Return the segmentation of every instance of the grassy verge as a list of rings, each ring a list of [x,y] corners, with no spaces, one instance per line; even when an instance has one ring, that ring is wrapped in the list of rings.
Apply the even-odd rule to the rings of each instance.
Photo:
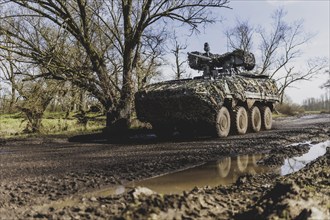
[[[102,115],[94,113],[89,113],[85,116],[88,118],[86,125],[79,123],[76,113],[71,113],[67,115],[63,112],[46,112],[42,121],[42,125],[41,132],[36,134],[25,134],[23,131],[28,123],[20,113],[8,114],[4,114],[0,115],[0,138],[23,137],[48,135],[65,136],[69,136],[99,132],[105,127],[106,118]],[[148,124],[139,122],[138,120],[135,120],[131,129],[150,128],[152,127]],[[274,119],[278,118],[291,116],[291,115],[279,113],[273,113],[273,117]],[[320,114],[320,111],[307,111],[303,114]]]
[[[0,116],[0,137],[4,138],[8,138],[16,136],[22,137],[32,135],[72,135],[77,134],[94,132],[99,131],[105,127],[105,117],[94,113],[86,115],[88,119],[86,124],[80,124],[74,112],[69,114],[71,115],[67,116],[66,117],[65,113],[59,112],[54,113],[50,112],[46,112],[42,121],[42,126],[41,130],[39,134],[24,134],[23,131],[28,123],[20,113],[10,114],[4,114]]]

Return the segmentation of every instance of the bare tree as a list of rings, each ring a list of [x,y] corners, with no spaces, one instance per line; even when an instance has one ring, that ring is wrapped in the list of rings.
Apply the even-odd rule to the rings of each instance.
[[[261,44],[259,46],[261,53],[261,59],[262,63],[260,69],[260,74],[264,74],[268,73],[269,69],[276,64],[277,53],[280,49],[285,39],[290,39],[289,37],[291,28],[289,26],[284,20],[285,12],[281,7],[273,13],[272,18],[273,22],[272,23],[270,33],[267,32],[264,28],[260,27],[257,32],[260,36],[261,40]],[[288,56],[280,56],[286,59],[279,64],[279,67],[286,61],[287,62],[295,57],[292,56],[296,54],[300,51],[294,52],[293,55],[289,55],[290,50],[295,49],[297,46],[293,47],[285,48],[285,54]],[[280,68],[277,68],[271,75],[272,78]],[[291,42],[295,42],[292,40],[296,37],[292,35]]]
[[[165,55],[165,51],[164,47],[165,41],[167,34],[164,30],[160,30],[158,34],[154,33],[153,34],[145,33],[144,39],[141,43],[142,46],[139,53],[137,53],[135,74],[137,79],[136,82],[137,86],[136,86],[138,90],[142,88],[150,82],[151,78],[161,74],[159,67],[164,64],[163,56]]]
[[[284,19],[286,12],[281,8],[274,12],[273,17],[273,29],[271,33],[267,38],[263,32],[259,32],[262,40],[260,47],[260,49],[263,53],[262,57],[261,74],[269,74],[271,78],[276,79],[276,80],[280,86],[279,89],[281,104],[283,101],[284,93],[286,88],[299,81],[312,79],[316,75],[320,73],[327,65],[327,58],[316,58],[308,60],[305,70],[295,70],[296,68],[293,63],[294,60],[302,55],[301,46],[304,45],[312,39],[313,35],[306,33],[303,26],[303,20],[299,20],[295,21],[291,24],[286,23]]]
[[[0,59],[0,70],[2,74],[1,76],[0,74],[0,79],[3,83],[7,83],[10,88],[10,100],[8,110],[9,113],[12,113],[14,110],[14,106],[16,102],[16,88],[15,90],[16,84],[16,79],[13,69],[14,71],[14,64],[11,59],[11,55],[9,51],[6,57],[8,58],[6,59]]]
[[[326,67],[328,62],[326,58],[317,58],[306,61],[306,69],[297,68],[294,63],[298,57],[301,57],[302,53],[301,49],[303,45],[305,45],[312,39],[313,35],[305,32],[303,25],[304,24],[303,20],[297,20],[290,24],[285,21],[285,17],[286,13],[283,8],[279,8],[272,14],[272,25],[267,28],[258,27],[254,33],[254,28],[246,21],[237,21],[237,26],[225,32],[230,48],[235,49],[244,49],[251,50],[252,46],[252,41],[259,42],[259,48],[261,56],[261,63],[257,63],[257,73],[271,76],[270,78],[275,79],[279,85],[279,91],[282,103],[284,96],[284,91],[298,81],[309,80],[322,71]]]
[[[228,49],[233,49],[231,50],[240,49],[244,51],[251,51],[253,44],[253,36],[255,32],[255,31],[254,27],[250,24],[248,20],[245,21],[237,20],[237,23],[235,27],[231,29],[225,31],[225,34],[227,38],[227,45]]]
[[[258,32],[261,38],[261,43],[259,48],[262,53],[262,64],[260,70],[261,74],[269,73],[272,78],[286,65],[302,54],[301,46],[304,45],[312,39],[313,35],[306,33],[303,26],[304,22],[303,20],[298,20],[290,24],[286,23],[284,20],[286,13],[281,7],[275,11],[272,17],[273,23],[271,32],[268,36],[265,30],[261,29]]]
[[[23,100],[18,103],[18,107],[24,114],[28,122],[26,127],[23,131],[28,133],[31,132],[35,133],[36,132],[40,132],[43,115],[47,107],[53,98],[54,97],[53,93],[62,86],[57,82],[41,79],[39,79],[35,81],[29,81],[19,88],[18,92],[22,96]]]
[[[39,132],[42,124],[41,123],[43,115],[48,105],[53,98],[55,93],[61,90],[64,87],[57,81],[52,80],[41,79],[30,81],[24,81],[25,77],[20,74],[26,71],[41,71],[28,65],[17,66],[14,61],[15,59],[12,55],[10,51],[5,51],[5,53],[1,55],[2,58],[0,64],[1,64],[0,69],[4,77],[0,77],[3,81],[8,83],[11,89],[11,97],[9,105],[9,112],[12,112],[13,108],[17,109],[21,111],[25,117],[27,121],[27,125],[23,132]],[[18,96],[15,95],[17,91]]]
[[[329,69],[325,70],[324,73],[328,75],[328,79],[327,80],[321,87],[321,88],[330,89],[330,73]]]
[[[173,48],[171,49],[170,50],[171,54],[173,54],[175,59],[174,64],[173,66],[172,64],[172,69],[175,74],[175,79],[177,79],[177,80],[182,78],[183,74],[185,74],[186,70],[184,68],[184,64],[187,62],[186,59],[182,60],[181,57],[183,53],[183,51],[187,48],[187,44],[185,43],[181,43],[177,40],[177,36],[175,32],[174,32],[172,41],[171,43]]]
[[[307,63],[307,67],[304,69],[295,70],[295,66],[288,67],[285,64],[283,67],[285,71],[283,75],[284,76],[278,76],[276,79],[279,85],[280,102],[282,103],[284,98],[285,90],[293,84],[299,81],[306,81],[310,80],[318,74],[320,74],[324,68],[326,68],[328,64],[328,60],[325,58],[313,58],[315,59],[310,59]]]

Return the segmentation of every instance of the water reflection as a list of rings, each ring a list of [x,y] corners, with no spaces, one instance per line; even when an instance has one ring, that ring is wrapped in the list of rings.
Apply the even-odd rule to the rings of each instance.
[[[284,161],[284,165],[281,168],[281,175],[286,175],[297,171],[303,168],[304,167],[313,160],[325,154],[326,152],[326,148],[330,146],[330,140],[324,142],[322,142],[311,146],[310,150],[305,154],[301,156],[297,157],[289,158]]]
[[[257,161],[263,158],[263,155],[243,155],[245,156],[227,157],[215,162],[204,164],[204,165],[181,171],[137,182],[130,184],[129,186],[135,187],[139,186],[148,188],[159,193],[180,193],[185,190],[190,190],[196,186],[199,187],[209,186],[214,187],[220,185],[228,185],[234,183],[238,177],[244,174],[252,174],[270,172],[274,172],[273,168],[261,166],[257,166]],[[279,167],[275,172],[279,173],[281,172]]]
[[[132,182],[125,186],[118,186],[114,188],[103,190],[100,194],[104,196],[107,195],[120,194],[124,192],[129,188],[139,186],[148,188],[159,193],[167,194],[174,193],[181,193],[184,191],[188,191],[192,189],[196,186],[201,187],[209,186],[213,187],[221,185],[228,185],[234,183],[241,176],[245,174],[252,174],[273,173],[281,175],[285,175],[299,170],[311,161],[325,154],[327,147],[330,147],[330,140],[314,145],[309,144],[311,149],[305,154],[300,157],[295,157],[286,159],[284,165],[272,166],[267,166],[259,165],[258,161],[265,159],[268,155],[242,155],[235,157],[225,157],[220,160],[192,168],[173,173],[136,182]]]

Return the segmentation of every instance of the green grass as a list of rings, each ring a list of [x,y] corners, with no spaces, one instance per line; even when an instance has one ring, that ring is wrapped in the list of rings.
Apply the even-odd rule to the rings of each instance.
[[[11,118],[7,115],[5,116],[1,116],[0,119],[0,137],[5,137],[14,135],[18,135],[26,126],[27,122],[22,120],[24,119],[22,118]]]
[[[272,114],[273,118],[277,119],[276,118],[286,117],[289,117],[293,115],[291,115],[281,113],[274,113]],[[320,114],[321,111],[304,111],[303,115],[304,114]]]
[[[305,111],[306,114],[320,114],[321,111]]]
[[[86,126],[79,123],[76,117],[74,117],[75,113],[70,113],[69,117],[65,120],[65,113],[59,112],[46,112],[42,121],[42,127],[40,133],[37,135],[68,135],[73,134],[86,133],[95,131],[99,131],[105,127],[105,116],[101,116],[98,114],[86,114],[89,119]],[[23,132],[27,124],[27,122],[24,118],[19,112],[14,114],[2,114],[0,117],[0,137],[10,138],[16,136],[27,136]]]
[[[274,113],[272,115],[273,119],[276,118],[285,117],[289,116],[281,113]]]

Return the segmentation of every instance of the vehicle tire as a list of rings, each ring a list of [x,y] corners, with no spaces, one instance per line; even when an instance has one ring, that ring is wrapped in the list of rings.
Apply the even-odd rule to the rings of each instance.
[[[221,108],[218,112],[216,119],[216,133],[218,137],[227,137],[229,133],[231,124],[230,114],[227,108],[225,107],[221,107]]]
[[[247,112],[245,108],[241,106],[239,106],[238,108],[237,106],[235,117],[235,132],[240,135],[245,134],[247,130],[248,126],[248,117]]]
[[[268,106],[264,106],[262,109],[261,113],[262,121],[262,129],[266,130],[270,130],[272,127],[272,113],[269,107]]]
[[[256,106],[254,106],[250,109],[249,114],[249,120],[250,130],[253,132],[258,132],[260,131],[262,122],[261,115],[259,108]]]

